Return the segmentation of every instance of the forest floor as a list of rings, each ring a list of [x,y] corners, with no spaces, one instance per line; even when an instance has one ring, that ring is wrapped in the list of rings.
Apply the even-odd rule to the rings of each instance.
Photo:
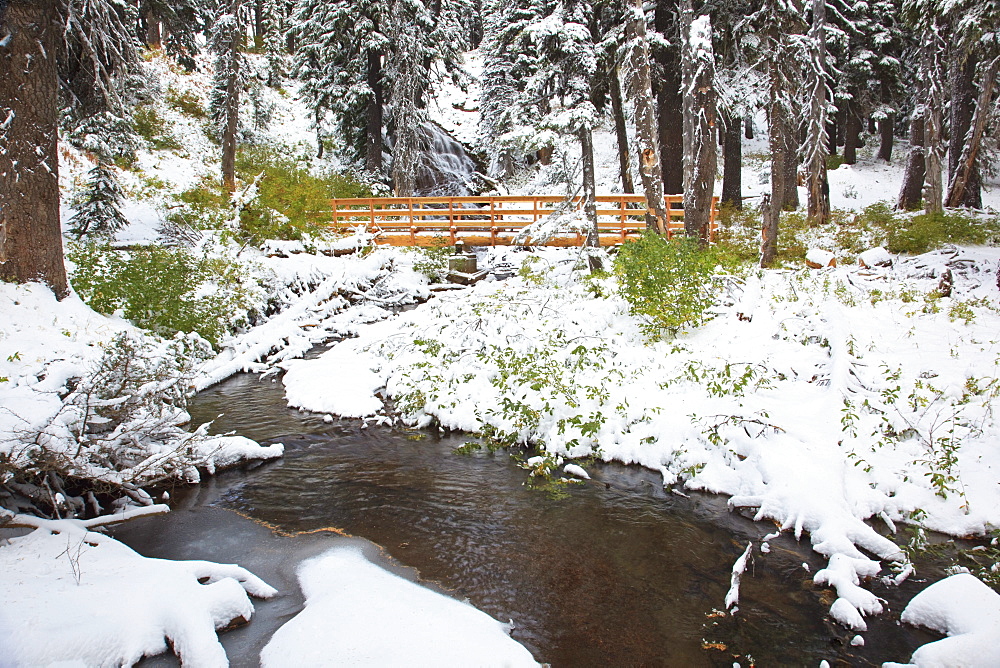
[[[859,223],[865,207],[897,197],[902,166],[874,161],[863,152],[858,164],[830,170],[831,196],[840,217],[825,228],[794,227],[786,238],[784,267],[769,271],[744,266],[714,279],[715,303],[705,324],[671,333],[652,332],[621,295],[615,275],[591,277],[573,249],[482,249],[479,266],[513,268],[515,276],[433,296],[421,268],[433,257],[389,248],[334,257],[291,244],[224,251],[262,285],[286,291],[279,314],[222,340],[219,352],[200,368],[193,382],[200,388],[238,371],[281,370],[290,406],[375,423],[437,424],[536,449],[527,473],[571,485],[594,459],[640,465],[662,473],[664,487],[726,494],[731,504],[779,527],[749,548],[763,559],[778,531],[800,536],[829,561],[814,581],[837,591],[830,616],[861,634],[884,605],[863,583],[877,577],[900,580],[913,574],[909,554],[920,546],[907,527],[986,539],[1000,524],[1000,299],[997,246],[947,245],[916,254],[887,253],[880,232]],[[247,595],[268,596],[271,589],[248,574],[208,563],[150,561],[72,521],[40,522],[41,530],[0,545],[0,568],[12,575],[1,582],[0,641],[14,665],[127,663],[166,649],[164,638],[193,665],[226,665],[214,630],[252,612]],[[28,423],[52,422],[61,383],[86,373],[116,332],[145,336],[120,317],[97,315],[74,294],[58,303],[40,286],[0,285],[0,440],[9,445]],[[140,151],[140,170],[122,174],[130,193],[121,243],[158,242],[174,193],[218,172],[214,147],[193,119],[165,106],[159,113],[174,129],[181,147]],[[912,660],[919,665],[974,656],[981,664],[1000,663],[1000,597],[963,576],[914,604],[909,620],[956,637],[920,649]],[[313,617],[338,605],[322,584],[324,570],[354,569],[387,599],[424,595],[371,570],[349,553],[319,559],[302,576]],[[486,656],[530,664],[528,652],[506,637],[503,626],[468,607],[433,599],[438,627],[468,628],[492,648]],[[265,92],[276,116],[267,140],[291,152],[307,152],[312,137],[292,94]],[[525,174],[513,192],[566,192],[574,161],[570,151],[564,162]],[[455,109],[475,108],[475,94],[448,90],[439,95],[441,123],[467,137],[476,113]],[[745,147],[744,190],[751,199],[767,190],[765,149],[758,139]],[[302,639],[315,621],[303,617],[275,636],[272,666],[309,647]],[[618,177],[612,132],[598,133],[598,192],[613,192]],[[65,148],[62,178],[67,196],[79,186],[88,165],[86,155]],[[163,86],[205,94],[205,83],[161,66]],[[129,592],[160,585],[125,606],[110,605],[127,573],[137,578]],[[809,270],[804,255],[820,249],[838,257],[838,266]],[[315,342],[350,335],[317,359],[298,360]],[[993,180],[983,195],[992,217],[1000,207],[1000,185]],[[745,247],[758,231],[734,223],[728,235]],[[116,608],[149,613],[108,622],[96,612]],[[254,455],[255,444],[241,443],[219,465]],[[343,249],[365,242],[357,238],[330,242]],[[394,306],[427,301],[402,313]]]

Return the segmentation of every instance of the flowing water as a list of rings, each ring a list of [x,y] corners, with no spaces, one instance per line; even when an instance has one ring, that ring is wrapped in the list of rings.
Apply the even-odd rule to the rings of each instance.
[[[933,638],[897,623],[900,609],[924,584],[916,580],[899,587],[871,585],[888,603],[889,613],[871,619],[864,647],[851,646],[852,633],[824,619],[834,595],[812,584],[812,575],[825,562],[787,534],[771,541],[767,555],[755,548],[773,527],[728,511],[723,497],[695,494],[685,497],[663,490],[659,476],[635,467],[592,465],[593,481],[554,491],[527,486],[527,475],[507,453],[481,450],[468,455],[452,453],[468,439],[463,436],[360,426],[357,422],[326,423],[318,417],[286,408],[280,383],[243,374],[200,394],[191,410],[197,422],[219,417],[215,431],[234,431],[261,441],[282,441],[288,446],[284,459],[244,471],[227,472],[193,489],[173,491],[174,513],[121,527],[115,535],[148,556],[238,562],[283,591],[277,599],[259,603],[252,624],[222,636],[234,666],[251,666],[270,633],[302,607],[293,571],[298,563],[340,541],[366,539],[371,559],[471,603],[502,621],[514,620],[513,636],[527,646],[538,660],[557,666],[646,666],[817,665],[824,658],[834,665],[877,665],[886,660],[905,661],[916,646]],[[738,613],[721,614],[733,563],[752,540],[755,556],[743,578]],[[161,659],[148,665],[170,665]]]

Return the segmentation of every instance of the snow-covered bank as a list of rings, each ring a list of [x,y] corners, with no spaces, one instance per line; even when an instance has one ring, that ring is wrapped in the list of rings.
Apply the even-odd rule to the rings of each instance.
[[[913,258],[895,258],[895,267],[755,272],[730,285],[715,320],[671,341],[646,342],[611,280],[583,281],[574,273],[572,252],[541,250],[528,278],[480,285],[359,330],[357,338],[340,343],[319,359],[294,363],[287,377],[290,404],[326,413],[350,397],[353,414],[384,415],[380,402],[363,400],[382,388],[408,422],[480,432],[507,442],[532,442],[551,455],[588,456],[642,465],[662,472],[666,484],[727,494],[733,507],[750,508],[758,520],[770,519],[797,537],[807,533],[815,550],[830,560],[815,581],[838,592],[831,614],[843,624],[863,631],[866,615],[881,613],[883,604],[860,584],[884,571],[880,558],[894,563],[899,578],[910,573],[900,546],[880,532],[911,521],[954,535],[980,534],[1000,524],[1000,456],[996,453],[1000,304],[995,271],[1000,252],[994,248],[949,248]],[[952,297],[934,293],[945,267],[954,275]],[[347,359],[355,370],[330,383],[330,373]]]
[[[0,597],[5,602],[0,611],[0,665],[18,667],[59,665],[86,666],[132,665],[144,656],[153,656],[172,648],[184,665],[212,668],[230,665],[216,635],[217,629],[250,621],[254,610],[248,595],[267,599],[277,591],[241,567],[201,561],[173,561],[145,558],[108,536],[89,530],[93,523],[71,520],[49,521],[21,517],[39,528],[26,535],[0,545]]]
[[[299,580],[307,599],[305,609],[276,632],[261,654],[261,665],[267,668],[282,668],[286,666],[537,666],[529,651],[508,636],[509,626],[466,604],[436,593],[386,571],[369,562],[356,547],[341,547],[299,565]]]

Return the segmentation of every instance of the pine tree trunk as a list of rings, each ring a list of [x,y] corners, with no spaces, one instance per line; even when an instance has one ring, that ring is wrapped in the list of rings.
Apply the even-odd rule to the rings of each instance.
[[[891,162],[894,138],[894,115],[888,113],[887,117],[878,121],[878,129],[880,137],[880,142],[877,157],[877,159],[882,160],[888,163]]]
[[[916,210],[921,203],[925,172],[924,135],[924,108],[917,108],[911,117],[909,133],[909,143],[910,147],[907,157],[907,162],[900,193],[897,208],[903,210]]]
[[[828,154],[834,156],[838,154],[838,140],[837,142],[838,132],[837,122],[839,115],[839,111],[838,114],[834,114],[829,117],[827,130],[828,136]]]
[[[709,228],[717,167],[716,104],[714,61],[712,50],[710,18],[707,14],[695,18],[691,0],[684,0],[682,15],[682,30],[683,42],[682,61],[684,100],[684,220],[685,234],[706,243],[709,239]]]
[[[942,168],[944,149],[942,126],[943,112],[945,105],[943,85],[943,66],[941,62],[941,56],[944,52],[943,40],[935,33],[930,35],[924,48],[924,69],[928,82],[928,90],[924,121],[925,165],[925,211],[930,214],[939,213],[943,210],[943,197]]]
[[[230,39],[229,50],[229,70],[226,82],[226,96],[224,106],[224,124],[222,140],[222,154],[221,163],[223,187],[226,191],[231,193],[235,191],[236,184],[235,173],[235,163],[240,101],[239,78],[241,63],[240,51],[241,37],[240,30],[235,29]],[[239,0],[229,0],[229,12],[235,17],[239,17],[240,5]]]
[[[996,57],[987,67],[983,77],[981,90],[976,103],[973,119],[952,177],[946,204],[951,207],[966,206],[974,208],[982,208],[980,184],[981,180],[978,167],[978,158],[990,112],[990,103],[998,74],[1000,74],[1000,57]]]
[[[384,121],[383,117],[384,101],[384,92],[382,78],[382,54],[376,50],[368,50],[367,55],[367,82],[369,87],[373,92],[373,97],[367,102],[366,117],[366,138],[365,169],[375,174],[382,174],[383,150],[383,144],[382,137]]]
[[[826,63],[827,59],[825,33],[826,15],[826,0],[813,0],[812,25],[809,32],[810,46],[810,59],[807,80],[809,92],[810,105],[805,146],[808,182],[807,218],[812,225],[821,225],[827,222],[830,212],[829,189],[826,164],[828,139],[827,130],[827,101],[829,92],[826,80]]]
[[[618,67],[611,66],[609,73],[610,94],[612,105],[612,112],[614,121],[617,143],[620,171],[623,192],[629,194],[634,193],[634,185],[630,169],[630,160],[627,130]]]
[[[146,26],[145,35],[145,42],[147,46],[152,49],[160,49],[162,45],[161,23],[150,10],[144,17]]]
[[[647,218],[647,226],[654,227],[662,235],[668,234],[663,179],[661,171],[660,149],[655,130],[656,126],[646,34],[645,17],[640,0],[636,0],[626,18],[626,31],[632,46],[631,53],[632,77],[629,88],[633,100],[639,156],[639,170],[648,209],[653,215]]]
[[[679,48],[662,46],[656,51],[660,74],[653,82],[657,103],[657,122],[663,189],[666,194],[679,194],[683,192],[683,98],[681,92],[681,56]],[[655,30],[675,44],[678,34],[676,26],[677,0],[657,0],[654,15]]]
[[[596,206],[596,185],[594,152],[592,131],[590,127],[584,127],[580,132],[583,180],[583,211],[589,224],[585,241],[585,245],[589,247],[600,247]]]
[[[729,114],[725,118],[723,154],[723,180],[721,198],[722,205],[742,210],[742,183],[741,179],[742,155],[742,118]]]
[[[860,144],[860,135],[862,128],[862,124],[854,103],[848,101],[846,110],[845,119],[844,156],[844,164],[854,165],[857,161],[857,149]]]
[[[963,54],[955,52],[950,69],[950,99],[948,159],[948,183],[955,180],[963,151],[969,138],[975,103],[974,79],[977,63],[976,54],[970,54],[963,59]],[[974,208],[981,208],[981,196],[980,191],[981,181],[977,164],[973,163],[966,180],[963,196],[954,206],[966,206]]]
[[[748,140],[754,140],[754,128],[752,116],[749,115],[744,119],[745,123],[745,132],[744,137]]]
[[[266,29],[265,26],[263,0],[254,0],[253,14],[254,18],[254,47],[259,50],[263,47]]]
[[[764,194],[761,204],[761,212],[763,221],[760,266],[766,268],[772,266],[777,257],[777,241],[781,207],[775,205],[771,195]]]
[[[10,38],[6,46],[0,46],[0,163],[0,279],[20,283],[39,280],[49,285],[59,300],[68,294],[59,211],[58,160],[57,152],[58,86],[56,55],[62,35],[59,19],[59,0],[10,0],[5,10],[0,5],[0,21]]]

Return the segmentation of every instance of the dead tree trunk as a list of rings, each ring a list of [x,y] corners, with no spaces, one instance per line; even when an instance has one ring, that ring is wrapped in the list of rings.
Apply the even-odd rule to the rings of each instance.
[[[682,65],[684,101],[684,186],[685,234],[706,243],[709,239],[709,228],[717,167],[716,104],[715,78],[711,20],[707,14],[695,18],[691,0],[685,0],[682,12],[683,40]]]
[[[664,189],[656,130],[656,121],[654,109],[644,13],[641,0],[636,0],[627,16],[626,29],[631,46],[630,58],[632,70],[629,88],[633,100],[641,177],[648,210],[652,212],[652,220],[647,219],[647,226],[653,226],[661,234],[666,235],[668,231],[664,194]]]
[[[623,192],[629,194],[634,193],[634,185],[631,173],[628,136],[619,74],[617,66],[613,65],[609,68],[609,84],[619,161],[620,174]]]
[[[968,206],[981,209],[981,195],[978,182],[979,177],[978,158],[991,110],[991,101],[997,77],[1000,72],[1000,55],[986,67],[970,128],[967,133],[957,165],[953,171],[947,199],[947,207]]]
[[[916,210],[921,203],[925,172],[924,132],[925,110],[922,105],[915,109],[910,121],[909,138],[910,148],[907,157],[907,161],[897,207],[902,210]]]
[[[59,211],[58,160],[57,152],[58,90],[56,55],[62,37],[58,0],[12,0],[0,4],[0,95],[0,280],[22,283],[40,280],[50,286],[59,300],[68,294]]]

